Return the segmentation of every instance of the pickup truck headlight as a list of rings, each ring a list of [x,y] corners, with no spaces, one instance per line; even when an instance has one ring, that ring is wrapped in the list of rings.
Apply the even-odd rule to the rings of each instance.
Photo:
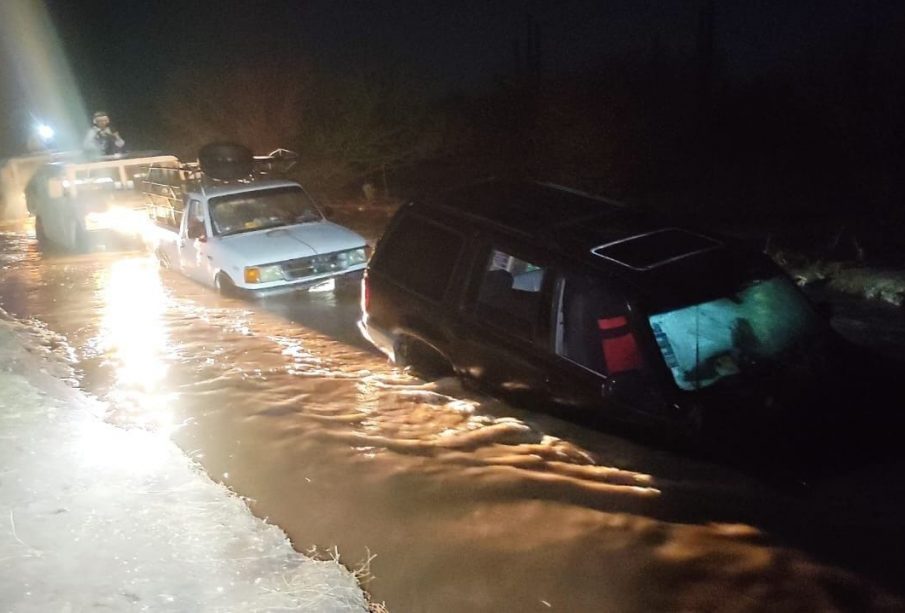
[[[246,267],[244,270],[244,279],[246,283],[265,283],[284,280],[281,266],[277,265],[268,265],[270,266]]]
[[[355,266],[367,262],[368,256],[366,247],[363,247],[343,252],[343,254],[346,266]]]

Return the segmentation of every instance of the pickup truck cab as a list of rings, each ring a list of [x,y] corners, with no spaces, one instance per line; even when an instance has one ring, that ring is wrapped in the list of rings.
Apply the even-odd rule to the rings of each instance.
[[[337,288],[358,288],[369,254],[365,239],[349,229],[328,221],[308,193],[297,182],[275,179],[260,179],[251,181],[187,184],[179,194],[171,193],[170,204],[152,206],[152,217],[157,227],[154,249],[161,264],[224,293],[257,297],[308,288],[333,282]]]
[[[141,247],[147,223],[146,201],[141,192],[150,167],[179,166],[178,158],[168,155],[133,154],[128,156],[112,156],[93,160],[71,159],[46,163],[35,172],[25,188],[27,211],[35,216],[35,233],[39,244],[74,252],[85,252],[96,248]]]

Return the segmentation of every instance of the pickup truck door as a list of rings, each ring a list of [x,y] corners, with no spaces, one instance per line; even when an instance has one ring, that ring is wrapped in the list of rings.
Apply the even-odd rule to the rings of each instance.
[[[206,252],[208,233],[206,227],[203,206],[201,201],[192,199],[189,203],[185,211],[178,241],[177,241],[180,265],[183,274],[205,284],[209,284],[213,281],[208,277],[208,260]]]

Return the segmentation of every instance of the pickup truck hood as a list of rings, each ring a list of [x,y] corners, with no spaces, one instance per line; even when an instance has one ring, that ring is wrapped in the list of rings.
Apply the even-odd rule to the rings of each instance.
[[[243,233],[221,237],[220,241],[223,248],[234,254],[247,265],[275,263],[288,260],[361,247],[365,245],[365,240],[355,232],[333,223],[324,221]]]

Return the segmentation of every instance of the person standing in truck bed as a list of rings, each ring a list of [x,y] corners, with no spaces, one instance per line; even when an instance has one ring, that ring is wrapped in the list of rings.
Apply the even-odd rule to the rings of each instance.
[[[100,111],[93,114],[93,124],[87,133],[83,143],[83,147],[85,151],[99,155],[113,155],[118,153],[122,153],[125,149],[125,142],[117,131],[111,127],[110,120],[106,112]]]

